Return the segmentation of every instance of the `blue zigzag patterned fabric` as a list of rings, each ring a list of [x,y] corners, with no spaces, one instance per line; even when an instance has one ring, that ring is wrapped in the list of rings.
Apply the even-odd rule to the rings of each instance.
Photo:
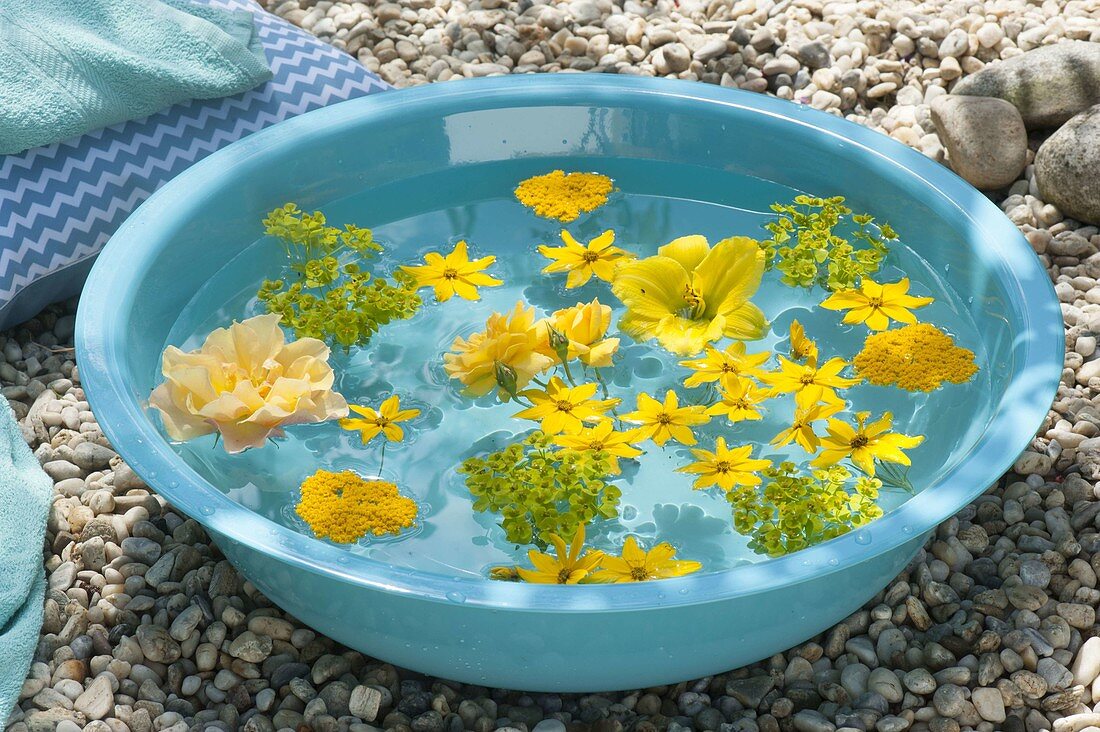
[[[206,4],[255,12],[257,31],[275,77],[266,83],[234,97],[181,103],[146,118],[113,125],[67,141],[0,158],[0,329],[34,316],[45,305],[77,294],[94,258],[125,218],[156,189],[186,168],[220,148],[255,131],[309,110],[391,88],[350,56],[318,40],[289,23],[263,11],[250,0],[198,0]]]

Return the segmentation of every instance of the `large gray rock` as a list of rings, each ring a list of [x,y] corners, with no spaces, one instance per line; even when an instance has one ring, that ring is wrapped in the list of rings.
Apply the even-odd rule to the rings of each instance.
[[[1063,214],[1087,223],[1100,224],[1100,104],[1071,119],[1045,141],[1036,154],[1035,163],[1036,180],[1043,200],[1058,207]]]
[[[958,82],[952,90],[953,94],[1001,98],[1015,105],[1028,129],[1058,126],[1077,114],[1100,102],[1100,42],[1070,41],[1042,47],[988,66]]]
[[[1012,104],[997,98],[945,95],[935,99],[931,106],[931,118],[948,153],[951,166],[956,173],[976,187],[985,190],[999,189],[1010,185],[1017,180],[1026,165],[1027,145],[1027,134],[1020,114]]]

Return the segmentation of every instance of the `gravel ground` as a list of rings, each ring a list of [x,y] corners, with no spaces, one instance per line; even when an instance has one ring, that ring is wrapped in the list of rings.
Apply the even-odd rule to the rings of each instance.
[[[1096,611],[1100,596],[1100,360],[1095,353],[1100,326],[1100,235],[1039,200],[1031,164],[1019,181],[995,198],[1048,266],[1065,313],[1067,357],[1062,386],[1045,426],[1009,475],[940,528],[908,569],[861,610],[823,635],[751,667],[666,687],[596,695],[525,694],[425,678],[349,651],[284,616],[224,561],[198,525],[165,505],[111,450],[85,400],[71,349],[74,303],[54,307],[0,338],[0,391],[12,404],[37,455],[56,483],[44,556],[49,582],[43,637],[8,730],[350,730],[392,729],[408,732],[620,730],[826,731],[1100,731],[1100,647]],[[874,127],[941,160],[944,153],[929,121],[928,103],[962,74],[1059,38],[1100,39],[1096,1],[890,3],[751,0],[614,5],[608,0],[548,4],[412,0],[402,5],[279,0],[269,8],[350,51],[397,86],[494,73],[567,69],[680,76],[794,98]]]

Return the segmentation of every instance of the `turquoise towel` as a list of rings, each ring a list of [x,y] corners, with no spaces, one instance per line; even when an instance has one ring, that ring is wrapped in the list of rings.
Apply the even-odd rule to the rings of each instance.
[[[43,565],[43,544],[47,512],[52,493],[52,482],[43,471],[25,443],[21,429],[6,399],[0,395],[0,727],[17,700],[37,642],[42,622],[45,581]]]
[[[1,0],[0,5],[0,155],[61,141],[119,122],[140,118],[185,100],[217,98],[239,93],[270,79],[272,74],[254,30],[252,13],[195,5],[183,0]]]

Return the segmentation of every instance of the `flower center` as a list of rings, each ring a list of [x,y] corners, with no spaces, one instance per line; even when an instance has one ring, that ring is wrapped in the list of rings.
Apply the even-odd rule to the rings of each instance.
[[[721,364],[720,370],[724,373],[739,373],[737,367],[733,364],[726,362]]]
[[[458,275],[458,270],[452,267],[448,267],[443,270],[443,277],[446,279],[456,279]]]
[[[571,571],[567,568],[563,568],[559,570],[557,577],[558,584],[568,584],[571,575]]]
[[[808,371],[803,373],[799,380],[802,385],[807,386],[813,384],[815,381],[816,375],[816,371]]]
[[[732,471],[732,465],[730,461],[724,460],[720,460],[716,462],[715,467],[716,472],[724,474]]]
[[[390,424],[391,420],[387,417],[379,415],[381,416],[376,417],[374,421],[376,425],[380,427],[384,427]]]
[[[665,425],[672,423],[672,416],[667,413],[663,412],[657,415],[656,420],[658,424]]]
[[[631,567],[630,574],[631,579],[635,581],[644,581],[648,579],[648,573],[644,567],[635,566]]]
[[[747,410],[752,408],[753,404],[746,399],[742,398],[734,402],[734,406],[738,408]]]
[[[582,258],[585,263],[590,263],[600,260],[600,253],[595,251],[587,250],[583,253]]]
[[[558,400],[555,402],[555,406],[558,411],[569,413],[574,408],[574,404],[567,400]]]
[[[870,442],[866,435],[862,434],[858,434],[851,440],[850,445],[852,449],[859,449],[864,447]]]
[[[684,317],[692,319],[697,319],[703,316],[706,306],[704,299],[701,293],[689,284],[685,288],[683,298],[686,306],[684,309]]]
[[[883,304],[883,299],[880,297],[869,297],[868,302],[869,306],[873,308],[880,308]]]

